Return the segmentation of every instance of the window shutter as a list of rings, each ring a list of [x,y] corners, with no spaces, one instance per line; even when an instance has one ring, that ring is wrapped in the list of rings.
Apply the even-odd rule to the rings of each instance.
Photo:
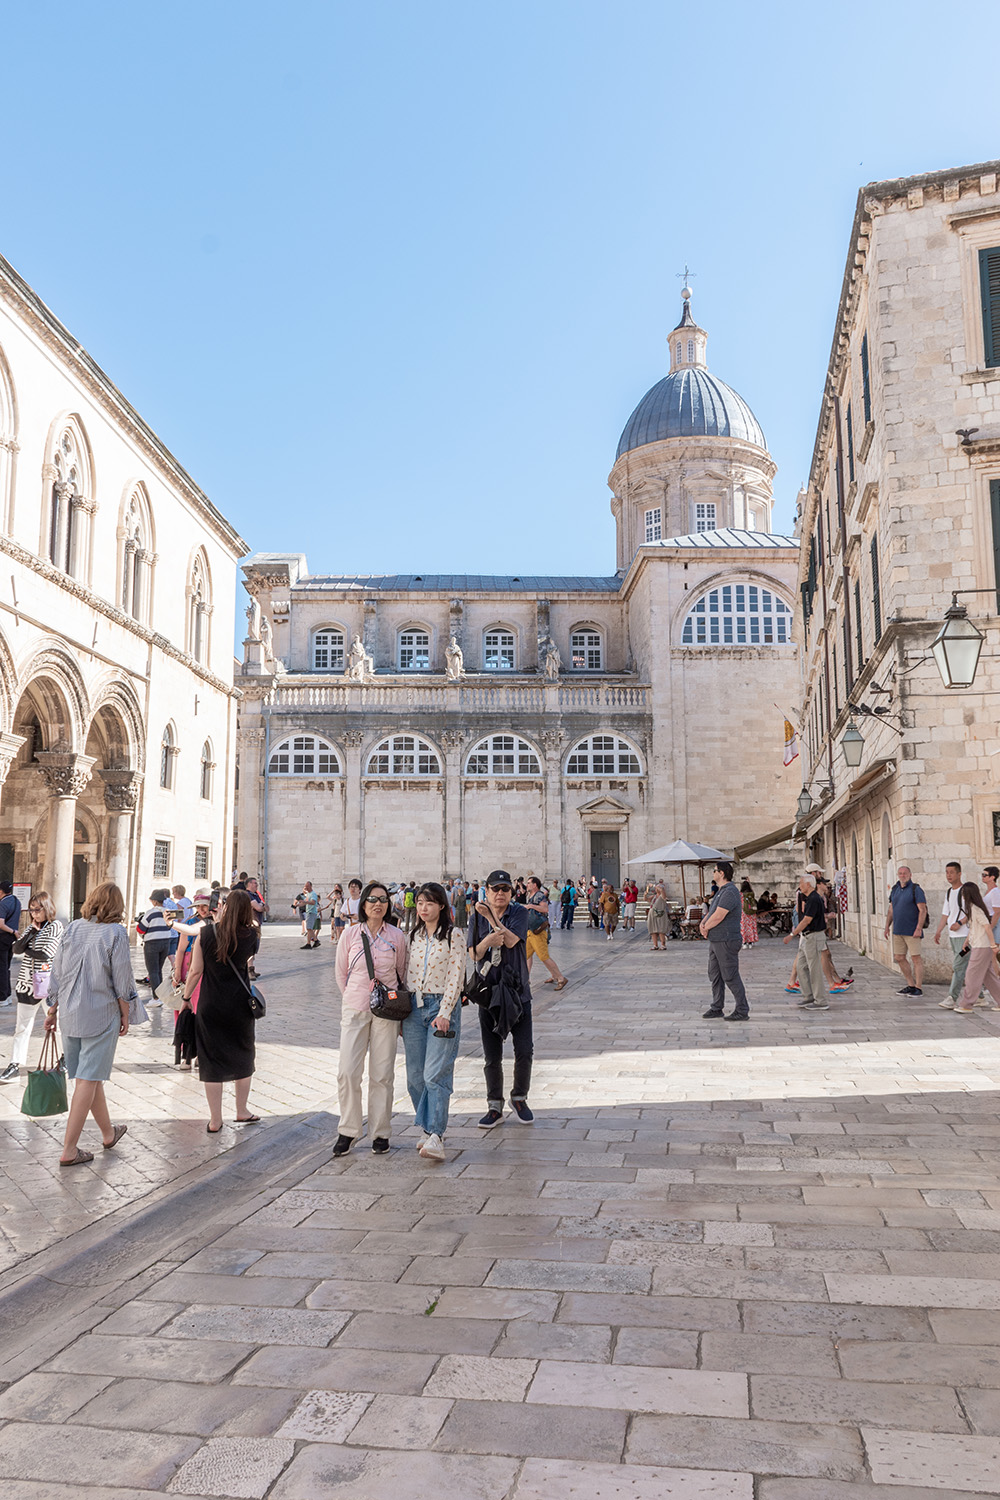
[[[855,478],[855,467],[853,425],[852,404],[848,402],[846,413],[847,453],[849,482],[853,482]]]
[[[985,365],[990,368],[1000,366],[1000,247],[979,250],[983,316]]]
[[[854,586],[855,627],[856,631],[856,664],[857,672],[860,673],[864,664],[863,636],[860,581],[856,580]]]
[[[877,537],[873,537],[871,542],[870,551],[872,578],[873,615],[874,619],[874,639],[876,643],[880,638],[882,630],[879,566]]]
[[[992,527],[992,538],[995,582],[997,589],[997,612],[1000,613],[1000,479],[992,479],[990,483],[990,503]]]
[[[844,678],[846,697],[850,697],[853,686],[849,669],[850,655],[850,635],[848,621],[846,614],[843,623]]]
[[[861,363],[863,387],[863,401],[864,417],[866,425],[872,420],[868,339],[867,333],[865,333],[862,340],[861,349]]]

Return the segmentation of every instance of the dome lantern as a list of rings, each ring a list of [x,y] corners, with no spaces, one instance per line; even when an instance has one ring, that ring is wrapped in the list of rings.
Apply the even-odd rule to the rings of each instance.
[[[680,321],[670,336],[670,369],[672,374],[684,368],[707,368],[706,357],[707,333],[696,324],[691,312],[691,287],[685,286],[682,291],[683,309]]]

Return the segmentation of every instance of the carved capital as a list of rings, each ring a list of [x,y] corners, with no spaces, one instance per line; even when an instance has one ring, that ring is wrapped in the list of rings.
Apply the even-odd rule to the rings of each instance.
[[[446,751],[453,751],[460,750],[466,740],[467,736],[465,731],[458,729],[449,729],[444,731],[441,737],[442,744]]]
[[[95,758],[58,750],[37,752],[35,758],[50,795],[57,798],[78,798],[88,785],[95,762]]]
[[[341,737],[346,748],[351,749],[355,749],[359,748],[365,737],[365,732],[360,729],[349,729],[344,731]]]
[[[104,783],[104,794],[105,806],[109,812],[132,813],[136,810],[143,777],[142,773],[129,769],[99,769],[98,774]]]
[[[25,742],[25,736],[2,732],[0,736],[0,786],[4,783],[11,766]]]
[[[562,730],[550,729],[542,732],[540,739],[546,754],[553,755],[559,752],[565,740]]]

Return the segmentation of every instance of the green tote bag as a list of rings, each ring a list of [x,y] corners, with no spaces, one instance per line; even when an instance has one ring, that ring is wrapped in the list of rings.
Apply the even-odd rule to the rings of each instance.
[[[37,1069],[29,1070],[28,1080],[20,1106],[22,1114],[37,1117],[55,1115],[68,1111],[67,1083],[65,1063],[58,1053],[55,1031],[46,1031]]]

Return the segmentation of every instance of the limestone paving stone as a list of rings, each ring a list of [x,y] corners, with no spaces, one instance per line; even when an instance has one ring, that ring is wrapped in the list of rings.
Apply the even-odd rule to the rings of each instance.
[[[633,1419],[626,1450],[626,1462],[701,1468],[722,1467],[740,1472],[756,1472],[846,1479],[863,1477],[863,1456],[859,1436],[853,1428],[804,1423],[675,1416],[639,1415]]]
[[[32,1373],[11,1385],[0,1395],[0,1420],[18,1420],[41,1423],[60,1423],[66,1421],[111,1383],[112,1376],[93,1376],[70,1374],[50,1374]]]
[[[137,1378],[118,1381],[90,1401],[69,1420],[87,1426],[185,1434],[207,1437],[221,1433],[246,1436],[270,1436],[294,1405],[297,1396],[288,1391],[219,1384],[206,1387],[177,1381]]]
[[[410,1286],[399,1283],[367,1283],[352,1281],[325,1280],[317,1284],[304,1300],[308,1308],[346,1309],[354,1312],[423,1313],[431,1302],[435,1301],[442,1287],[418,1285]]]
[[[743,1309],[743,1326],[748,1333],[789,1334],[819,1334],[842,1340],[851,1339],[931,1341],[934,1335],[927,1313],[919,1309],[868,1306],[853,1304],[786,1303],[778,1301],[747,1301]]]
[[[865,1427],[862,1434],[873,1480],[877,1484],[888,1485],[913,1484],[943,1491],[995,1493],[997,1476],[1000,1471],[1000,1439],[975,1436],[955,1436],[914,1431],[889,1431]]]
[[[271,1492],[269,1500],[371,1500],[493,1500],[507,1500],[518,1465],[514,1459],[425,1452],[380,1452],[312,1443],[301,1450]]]
[[[258,1351],[235,1374],[233,1383],[240,1384],[286,1387],[306,1390],[321,1387],[334,1390],[384,1392],[419,1395],[437,1363],[437,1357],[395,1352],[390,1355],[379,1351],[272,1346]]]
[[[932,1309],[927,1315],[935,1337],[943,1344],[1000,1344],[1000,1313],[946,1309]]]
[[[679,1329],[740,1328],[740,1313],[738,1304],[732,1301],[707,1297],[694,1300],[687,1297],[645,1296],[639,1302],[631,1294],[571,1293],[563,1297],[556,1316],[556,1322],[579,1323],[608,1323],[612,1325],[633,1325],[638,1312],[645,1326]]]
[[[695,1369],[698,1365],[699,1336],[695,1331],[647,1327],[623,1327],[619,1329],[615,1340],[614,1364],[656,1366],[677,1369]],[[570,1329],[575,1325],[564,1325]]]
[[[177,1339],[225,1339],[256,1345],[280,1344],[289,1345],[299,1344],[326,1346],[341,1332],[350,1317],[350,1313],[334,1313],[318,1310],[279,1308],[258,1308],[251,1306],[205,1306],[193,1304],[161,1330],[161,1337]]]
[[[624,1411],[588,1410],[483,1400],[457,1400],[437,1440],[437,1448],[442,1451],[593,1460],[616,1463],[621,1460],[629,1417]]]
[[[616,1363],[610,1367],[543,1360],[539,1365],[526,1399],[531,1403],[619,1409],[627,1411],[734,1417],[749,1417],[747,1378],[743,1374],[656,1368]]]
[[[349,1441],[360,1446],[370,1445],[381,1448],[424,1449],[431,1447],[453,1405],[452,1400],[421,1397],[407,1397],[378,1395],[351,1434]]]
[[[204,1340],[189,1343],[163,1339],[120,1336],[85,1335],[49,1361],[46,1369],[79,1373],[119,1376],[158,1375],[200,1383],[212,1383],[225,1377],[253,1352],[253,1344]]]
[[[375,1398],[374,1392],[307,1391],[275,1434],[278,1438],[305,1439],[339,1444],[345,1442]]]
[[[248,1279],[262,1277],[270,1279],[287,1277],[298,1282],[306,1278],[314,1282],[326,1278],[368,1281],[398,1280],[410,1263],[410,1257],[403,1255],[381,1255],[370,1259],[360,1255],[308,1252],[268,1252],[245,1273]]]
[[[491,1288],[546,1289],[561,1291],[602,1291],[618,1293],[646,1292],[650,1289],[651,1271],[641,1266],[606,1266],[564,1261],[555,1264],[517,1260],[497,1260],[484,1284]]]
[[[188,1273],[186,1269],[169,1273],[144,1295],[144,1300],[159,1302],[172,1297],[185,1303],[245,1305],[250,1302],[258,1306],[295,1306],[316,1286],[320,1278],[312,1277],[300,1279],[256,1276],[250,1286],[244,1276]]]
[[[811,1335],[787,1336],[710,1330],[702,1335],[700,1343],[700,1368],[707,1369],[745,1371],[751,1374],[802,1375],[837,1377],[840,1373],[834,1339]]]
[[[925,1382],[954,1386],[964,1385],[1000,1389],[1000,1349],[996,1345],[884,1343],[858,1344],[844,1341],[839,1348],[841,1367],[846,1378],[918,1383]]]
[[[106,1334],[153,1335],[185,1308],[183,1303],[162,1303],[133,1301],[118,1309],[94,1328],[95,1332]]]
[[[753,1500],[753,1479],[751,1475],[670,1468],[571,1462],[563,1460],[528,1459],[525,1464],[513,1500],[650,1500],[722,1500]]]
[[[445,1282],[455,1286],[465,1286],[480,1287],[484,1282],[495,1264],[495,1257],[490,1255],[471,1254],[458,1257],[418,1256],[410,1263],[401,1279],[404,1284],[433,1285],[439,1282]]]
[[[824,1379],[755,1374],[751,1376],[750,1385],[754,1416],[765,1420],[808,1421],[821,1411],[825,1420],[861,1424],[875,1413],[884,1427],[904,1427],[915,1424],[930,1432],[966,1432],[967,1424],[955,1391],[948,1386],[923,1384],[891,1384],[872,1380]]]
[[[611,1356],[612,1331],[609,1327],[546,1323],[515,1320],[507,1324],[503,1336],[492,1352],[495,1358],[558,1359],[607,1363]],[[697,1339],[693,1337],[693,1345],[696,1352]]]
[[[932,1276],[859,1275],[830,1273],[825,1278],[831,1302],[865,1302],[871,1305],[906,1307],[1000,1310],[1000,1280],[952,1277],[947,1274]]]
[[[46,1426],[42,1435],[33,1423],[9,1422],[0,1431],[0,1477],[15,1480],[61,1480],[71,1474],[77,1488],[94,1484],[130,1485],[142,1490],[158,1489],[166,1485],[183,1462],[201,1445],[198,1438],[64,1426]]]
[[[480,1319],[466,1319],[426,1314],[419,1316],[409,1316],[393,1313],[360,1313],[353,1318],[346,1330],[337,1340],[337,1347],[384,1350],[404,1350],[421,1353],[462,1354],[488,1354],[499,1338],[504,1325],[498,1320]]]
[[[539,1366],[535,1360],[510,1358],[501,1361],[481,1357],[456,1355],[443,1357],[425,1388],[425,1396],[457,1398],[495,1402],[521,1402]]]
[[[211,1440],[183,1465],[168,1487],[169,1493],[186,1495],[233,1497],[233,1500],[263,1500],[273,1482],[293,1456],[295,1447],[291,1442],[272,1439],[250,1438],[219,1438]]]
[[[550,1321],[555,1318],[560,1302],[559,1294],[554,1292],[515,1290],[499,1290],[491,1288],[446,1287],[440,1294],[434,1316],[468,1318],[499,1319],[509,1321],[524,1319],[536,1321]],[[600,1321],[587,1318],[580,1321]]]

